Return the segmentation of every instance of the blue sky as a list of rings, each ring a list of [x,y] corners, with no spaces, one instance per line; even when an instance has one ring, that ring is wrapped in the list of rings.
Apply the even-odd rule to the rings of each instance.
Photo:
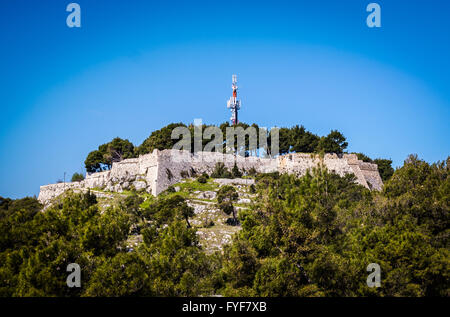
[[[362,152],[372,157],[391,158],[399,167],[408,154],[413,153],[430,162],[446,159],[450,152],[449,124],[450,112],[450,1],[402,0],[377,1],[381,6],[382,28],[368,29],[366,22],[368,1],[355,0],[337,1],[126,1],[78,0],[82,11],[82,27],[78,29],[66,27],[66,6],[72,1],[50,0],[1,0],[0,5],[0,32],[2,43],[0,55],[0,196],[15,198],[38,194],[40,186],[84,170],[84,159],[91,150],[117,136],[128,139],[138,146],[152,131],[172,122],[191,123],[197,117],[208,123],[222,123],[231,117],[225,103],[230,96],[231,75],[237,73],[242,101],[241,121],[269,127],[302,124],[310,131],[323,135],[336,128],[347,137],[350,151]]]

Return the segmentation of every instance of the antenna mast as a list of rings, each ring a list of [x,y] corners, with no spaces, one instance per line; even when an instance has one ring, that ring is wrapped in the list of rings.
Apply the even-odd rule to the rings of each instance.
[[[230,109],[232,114],[230,119],[233,125],[236,125],[238,122],[238,111],[240,108],[241,104],[240,100],[237,100],[237,88],[238,90],[237,83],[237,75],[232,75],[232,98],[231,96],[227,103],[227,108],[229,108]]]

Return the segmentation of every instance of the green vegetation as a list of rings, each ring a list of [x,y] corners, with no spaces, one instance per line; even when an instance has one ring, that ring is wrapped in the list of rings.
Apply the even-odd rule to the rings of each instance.
[[[243,173],[241,172],[237,166],[236,161],[232,169],[231,173],[233,177],[234,178],[238,178],[242,177]]]
[[[129,196],[120,207],[111,207],[100,213],[95,196],[89,194],[67,194],[61,201],[43,212],[39,212],[41,207],[34,199],[28,198],[20,200],[0,199],[0,261],[0,296],[186,296],[212,293],[211,277],[217,268],[215,258],[207,256],[201,249],[194,229],[190,228],[188,219],[192,216],[192,211],[181,197],[164,198],[156,200],[143,210],[139,206],[141,199],[137,196]],[[82,288],[69,288],[66,284],[67,273],[66,268],[69,263],[78,263],[82,268]],[[126,242],[128,236],[138,230],[143,233],[144,241],[136,250],[127,249]]]
[[[219,209],[228,215],[232,215],[233,217],[231,221],[230,221],[232,225],[237,225],[238,221],[235,208],[233,205],[234,202],[236,202],[239,196],[235,188],[232,186],[227,185],[220,188],[217,194],[217,204]]]
[[[202,175],[198,177],[197,180],[199,183],[203,184],[207,183],[207,178],[204,176]]]
[[[332,130],[329,135],[325,137],[321,137],[316,148],[316,152],[333,153],[342,154],[345,148],[346,149],[348,145],[346,141],[346,139],[341,133],[336,130]]]
[[[83,180],[84,180],[84,175],[80,173],[77,173],[77,172],[73,174],[71,180],[71,182],[79,182]]]
[[[415,296],[449,296],[450,287],[449,212],[450,183],[448,162],[429,165],[412,155],[386,184],[383,193],[372,192],[353,183],[351,176],[342,177],[319,170],[300,178],[288,175],[263,175],[258,182],[259,204],[252,210],[244,211],[240,216],[242,228],[232,245],[226,248],[223,265],[224,276],[222,294],[236,296]],[[379,263],[382,271],[381,288],[369,288],[366,284],[367,273],[366,268],[369,263]]]
[[[391,178],[394,173],[394,170],[392,166],[392,160],[386,159],[376,159],[372,161],[374,162],[373,163],[377,164],[379,173],[381,178],[382,178],[383,182],[385,182]]]
[[[127,140],[124,140],[117,137],[110,142],[99,146],[98,149],[89,153],[85,161],[86,171],[90,173],[97,172],[107,169],[111,168],[113,162],[118,162],[124,159],[136,157],[137,153],[136,152],[133,144]]]
[[[216,162],[215,168],[211,175],[211,177],[216,178],[233,178],[233,174],[226,168],[224,163],[222,162],[218,162],[217,164]]]
[[[168,149],[172,149],[174,145],[179,141],[171,139],[172,130],[177,127],[186,127],[186,125],[182,123],[172,123],[164,127],[159,130],[153,131],[150,136],[146,139],[144,141],[136,150],[137,154],[141,155],[151,153],[156,149],[161,150]]]
[[[180,191],[183,192],[183,191],[191,193],[197,191],[211,191],[216,190],[218,186],[212,179],[208,178],[205,183],[200,182],[193,180],[187,180],[183,182],[177,184],[176,186],[180,187]]]
[[[256,185],[245,190],[255,195],[254,203],[236,213],[237,191],[233,186],[219,186],[208,177],[205,184],[191,178],[175,185],[178,191],[167,191],[156,198],[148,194],[131,192],[124,196],[117,194],[114,199],[96,197],[90,192],[83,194],[66,193],[44,210],[34,197],[15,200],[0,198],[0,296],[207,296],[211,295],[238,296],[450,296],[449,203],[450,199],[449,158],[444,162],[429,164],[411,155],[385,184],[382,192],[371,191],[355,183],[352,174],[342,177],[319,168],[302,177],[276,173],[255,175]],[[221,213],[205,213],[203,218],[198,219],[186,199],[195,199],[198,191],[217,191],[217,205],[209,201],[201,202],[205,208],[218,206],[242,226],[228,226]],[[220,235],[227,227],[236,234],[222,252],[210,253],[200,242],[199,233],[210,237]],[[82,288],[69,288],[66,284],[68,263],[78,263],[82,269]],[[370,263],[378,263],[381,268],[381,288],[369,288],[365,282],[369,273],[365,270]]]

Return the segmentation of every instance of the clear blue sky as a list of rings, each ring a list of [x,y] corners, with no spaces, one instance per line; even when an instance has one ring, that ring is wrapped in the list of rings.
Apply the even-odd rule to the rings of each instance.
[[[339,1],[192,1],[78,0],[82,11],[82,28],[73,30],[66,26],[66,5],[72,1],[50,0],[0,0],[0,33],[1,37],[0,64],[0,196],[15,198],[38,194],[40,185],[57,182],[66,171],[68,176],[84,170],[84,159],[91,150],[117,136],[128,139],[138,146],[152,131],[172,122],[192,123],[195,118],[202,118],[205,123],[222,123],[231,117],[225,102],[230,97],[231,74],[237,73],[242,101],[241,121],[269,127],[302,124],[310,131],[323,135],[336,128],[347,137],[350,151],[362,152],[372,157],[392,158],[395,166],[400,166],[408,154],[413,153],[430,162],[446,159],[450,152],[449,124],[450,112],[450,1],[410,0],[373,1],[381,4],[382,26],[379,30],[366,27],[366,6],[370,1],[353,0]]]

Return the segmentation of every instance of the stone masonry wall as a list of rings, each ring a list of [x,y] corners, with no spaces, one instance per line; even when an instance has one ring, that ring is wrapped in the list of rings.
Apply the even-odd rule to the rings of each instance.
[[[38,199],[43,203],[48,203],[54,198],[60,195],[66,190],[88,189],[100,189],[113,192],[120,192],[131,189],[148,192],[156,196],[172,185],[181,181],[181,173],[193,170],[198,174],[205,172],[211,174],[217,162],[223,162],[228,169],[233,168],[235,161],[239,169],[248,171],[252,168],[261,173],[265,173],[278,171],[282,173],[292,173],[302,177],[309,169],[322,164],[332,171],[342,176],[353,172],[358,183],[370,189],[381,190],[383,184],[376,164],[366,163],[359,160],[355,154],[344,154],[340,156],[333,154],[325,154],[323,158],[314,154],[296,153],[280,156],[276,158],[243,157],[230,154],[224,154],[213,152],[200,152],[193,154],[187,151],[169,150],[160,151],[156,150],[152,153],[143,155],[136,158],[128,159],[113,164],[110,170],[87,175],[85,180],[80,182],[53,184],[41,186]]]

